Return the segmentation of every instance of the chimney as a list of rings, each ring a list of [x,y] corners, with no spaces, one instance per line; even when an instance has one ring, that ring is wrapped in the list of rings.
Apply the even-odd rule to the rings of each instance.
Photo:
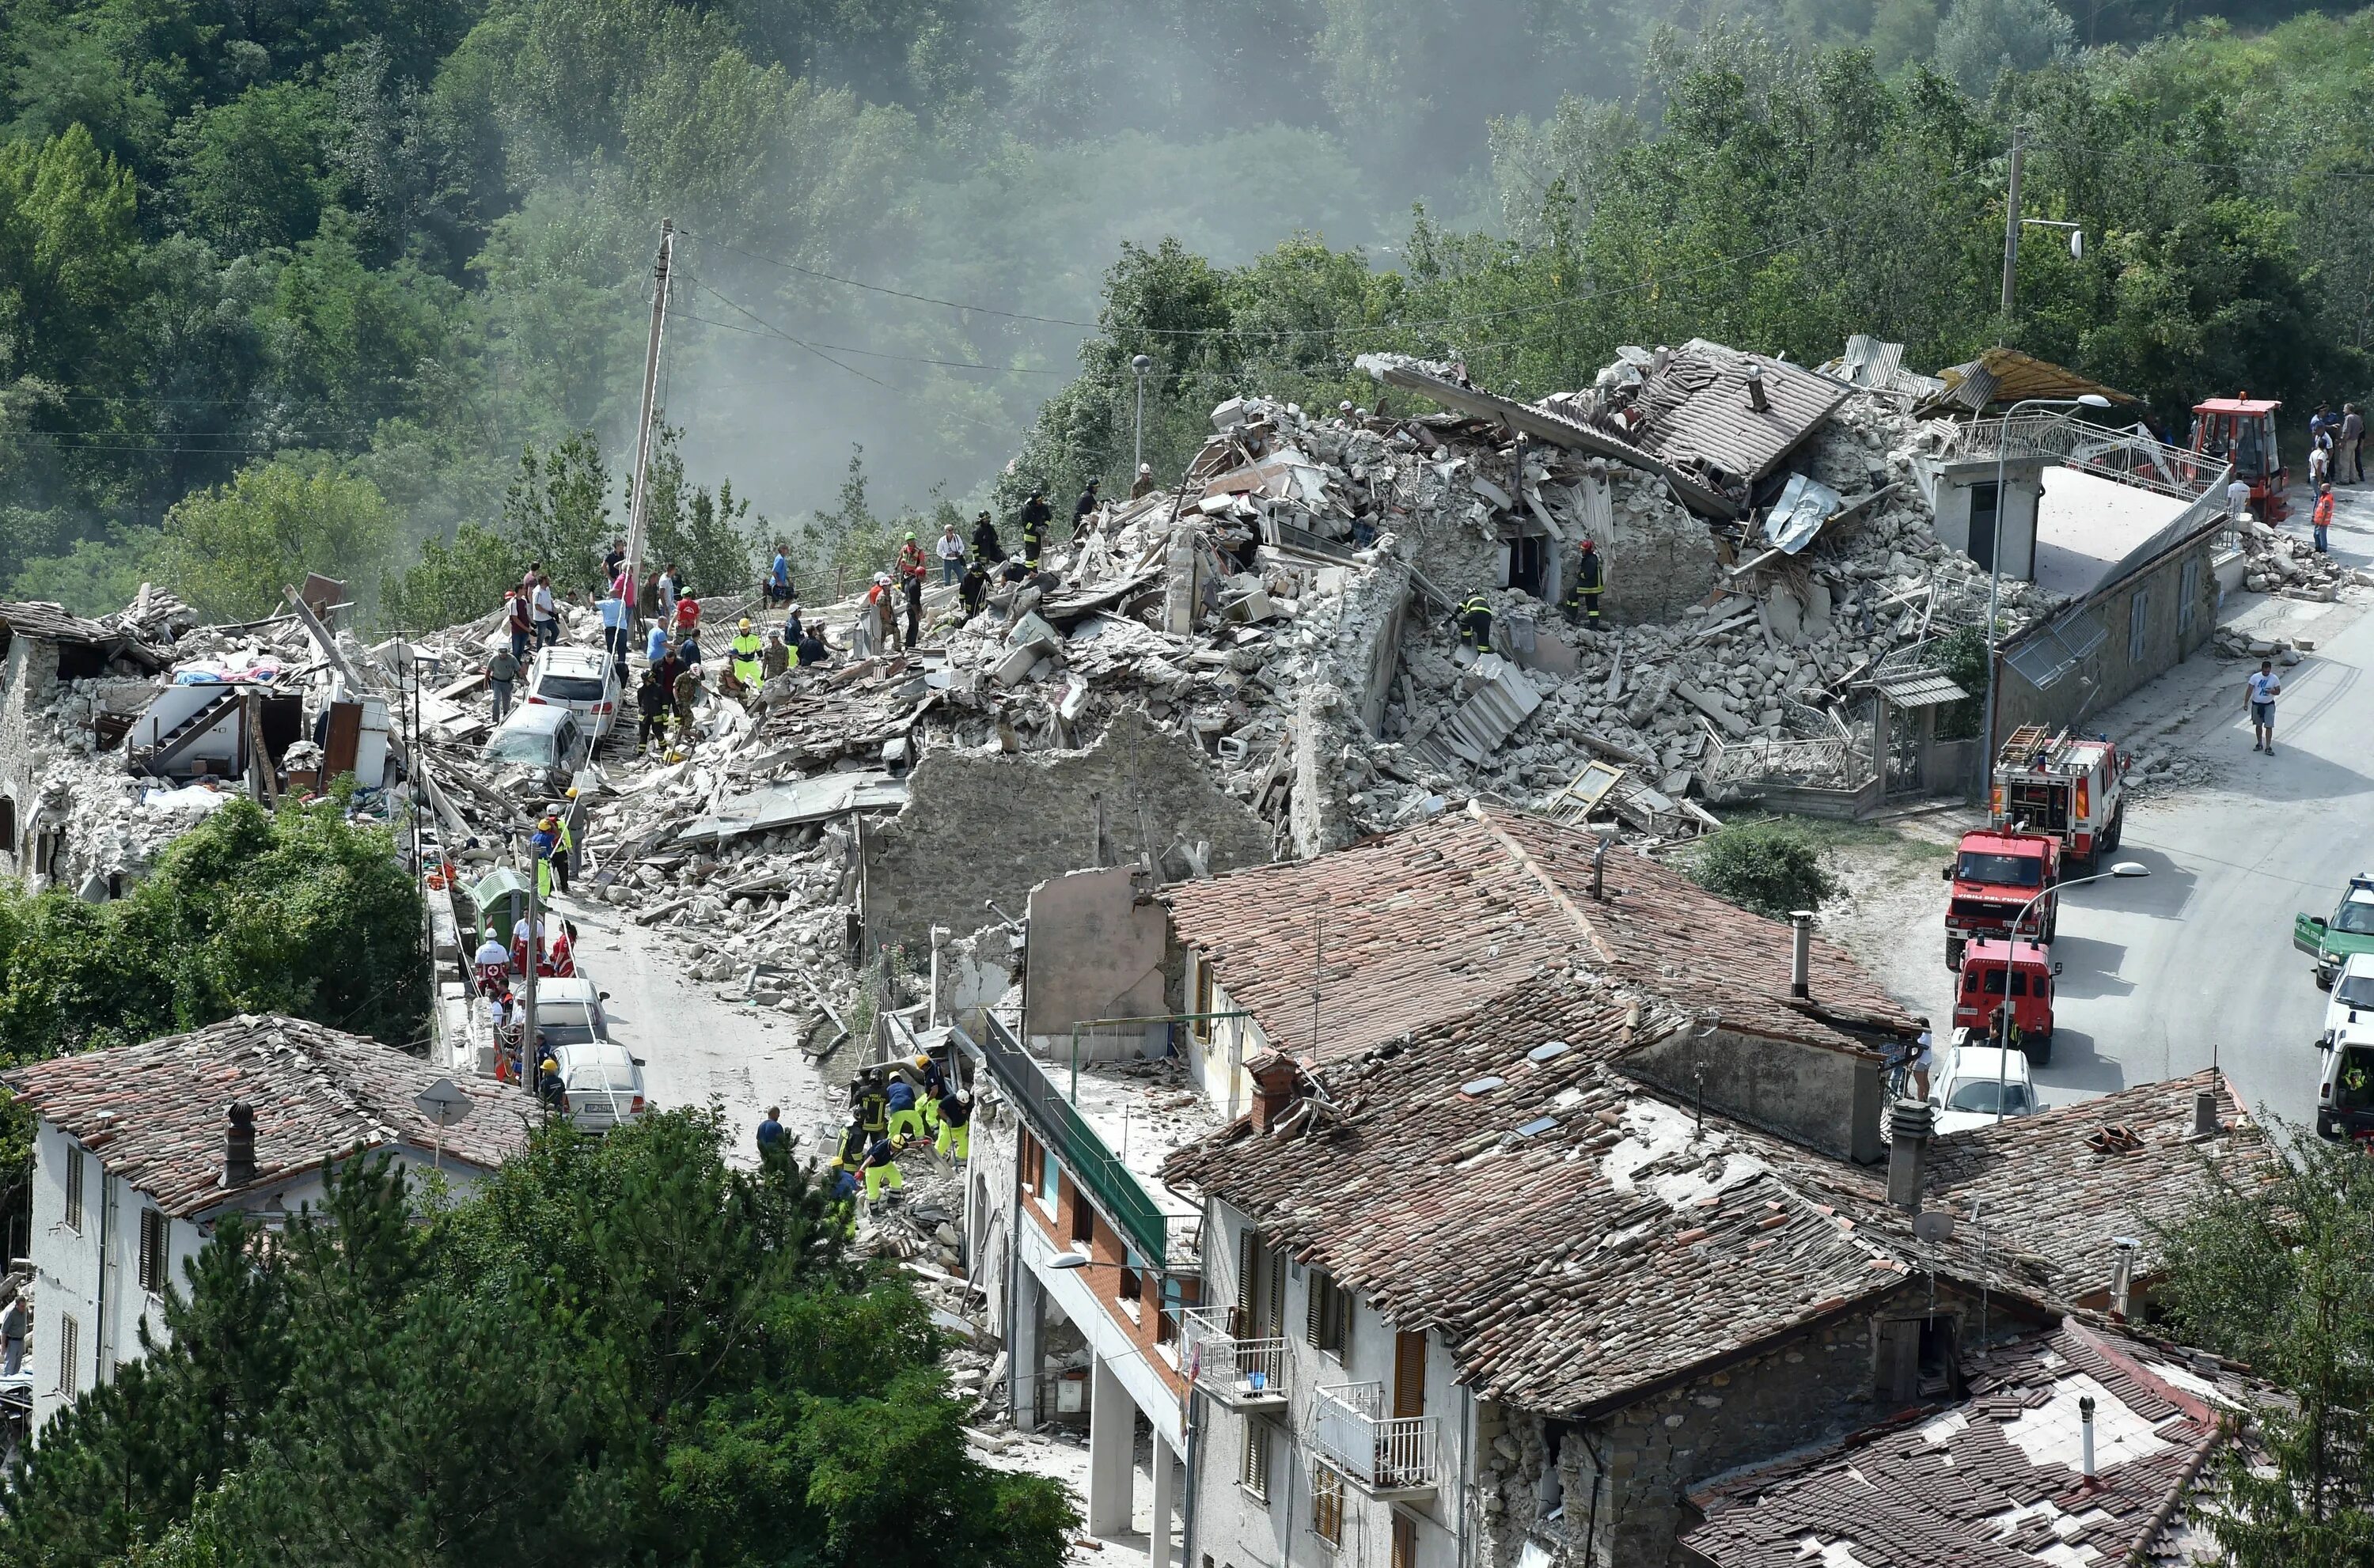
[[[228,1122],[225,1138],[222,1184],[225,1188],[236,1188],[253,1183],[257,1177],[253,1108],[245,1102],[235,1102],[228,1109]]]
[[[2139,1245],[2135,1237],[2120,1236],[2114,1239],[2115,1251],[2110,1287],[2111,1302],[2110,1308],[2113,1316],[2123,1321],[2129,1317],[2134,1255]]]
[[[1925,1147],[1933,1128],[1933,1111],[1927,1101],[1908,1097],[1897,1099],[1891,1109],[1891,1140],[1887,1184],[1889,1203],[1917,1216],[1921,1209],[1925,1173]]]
[[[1592,860],[1592,881],[1591,896],[1593,901],[1604,902],[1604,868],[1609,843],[1609,834],[1603,833],[1598,836],[1598,841]]]
[[[1295,1071],[1291,1062],[1280,1053],[1266,1051],[1244,1064],[1254,1088],[1249,1112],[1252,1127],[1257,1132],[1267,1132],[1284,1117],[1294,1102]]]
[[[1790,994],[1799,1000],[1809,1000],[1811,921],[1814,917],[1812,911],[1799,910],[1791,913],[1793,935]]]
[[[2192,1132],[2194,1137],[2213,1137],[2223,1130],[2217,1112],[2216,1095],[2214,1088],[2205,1088],[2196,1093],[2194,1099]]]
[[[1745,369],[1745,384],[1749,405],[1753,412],[1769,413],[1769,405],[1760,365],[1751,360]]]
[[[2095,1417],[2096,1402],[2091,1395],[2083,1395],[2078,1402],[2081,1425],[2081,1474],[2089,1485],[2097,1479],[2095,1437]]]

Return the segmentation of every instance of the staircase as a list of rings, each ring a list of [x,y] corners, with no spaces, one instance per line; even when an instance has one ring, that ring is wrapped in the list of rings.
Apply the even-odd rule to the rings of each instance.
[[[135,769],[162,778],[168,769],[196,740],[222,720],[240,701],[242,688],[227,685],[194,713],[132,760]]]

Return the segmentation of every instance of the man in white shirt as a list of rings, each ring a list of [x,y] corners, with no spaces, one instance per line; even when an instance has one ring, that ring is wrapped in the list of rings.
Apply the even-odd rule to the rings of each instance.
[[[2259,672],[2250,677],[2246,684],[2246,699],[2252,720],[2254,733],[2254,750],[2272,756],[2276,698],[2282,690],[2280,679],[2274,674],[2272,660],[2262,660]]]
[[[535,624],[538,646],[551,646],[559,642],[557,604],[548,579],[539,576],[535,587],[532,602],[532,618]]]
[[[2239,522],[2247,515],[2251,498],[2251,487],[2247,482],[2237,476],[2227,487],[2229,519]]]

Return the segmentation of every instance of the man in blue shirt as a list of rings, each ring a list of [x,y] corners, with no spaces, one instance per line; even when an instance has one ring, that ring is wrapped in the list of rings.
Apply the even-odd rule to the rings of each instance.
[[[771,1106],[767,1108],[766,1117],[758,1124],[756,1134],[758,1148],[762,1158],[772,1149],[782,1142],[785,1137],[785,1130],[780,1121],[780,1106]]]
[[[769,590],[770,603],[788,603],[792,596],[790,565],[783,546],[779,541],[771,562]]]

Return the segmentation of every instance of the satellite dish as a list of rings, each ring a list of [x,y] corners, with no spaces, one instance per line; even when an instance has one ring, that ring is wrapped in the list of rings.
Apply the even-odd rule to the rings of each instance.
[[[434,1125],[441,1129],[457,1125],[469,1117],[474,1108],[474,1100],[448,1077],[441,1077],[414,1099],[416,1107]]]

